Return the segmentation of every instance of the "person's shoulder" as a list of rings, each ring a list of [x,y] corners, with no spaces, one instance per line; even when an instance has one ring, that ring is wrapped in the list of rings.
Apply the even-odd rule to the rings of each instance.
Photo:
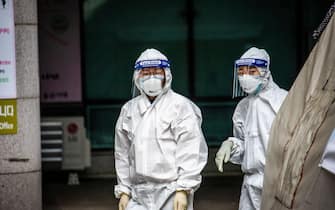
[[[122,105],[121,110],[128,110],[130,106],[135,105],[133,104],[137,104],[141,97],[141,95],[138,96],[129,100]]]
[[[277,113],[281,105],[285,99],[288,93],[285,89],[281,88],[277,85],[273,85],[275,86],[272,89],[272,93],[271,91],[268,95],[268,100],[275,112]]]
[[[170,90],[169,93],[173,99],[175,99],[176,102],[183,102],[192,103],[192,101],[186,97],[180,94],[175,92],[172,90]]]
[[[167,100],[170,105],[174,109],[178,110],[182,112],[190,112],[201,113],[201,111],[199,107],[192,101],[188,98],[187,97],[175,92],[172,90],[171,89],[168,93],[169,95],[168,100]]]
[[[275,95],[278,101],[281,102],[285,99],[288,93],[288,91],[278,86],[274,89],[275,93],[276,94],[272,94]]]
[[[247,107],[248,103],[249,105],[250,98],[253,96],[249,95],[244,97],[237,103],[236,109],[237,108]]]
[[[197,105],[195,103],[185,96],[182,95],[171,90],[170,92],[171,96],[171,102],[169,99],[169,102],[174,103],[175,103],[176,106],[193,106],[197,107]]]
[[[285,97],[288,93],[288,91],[284,89],[279,87],[279,90],[278,91],[280,96]]]

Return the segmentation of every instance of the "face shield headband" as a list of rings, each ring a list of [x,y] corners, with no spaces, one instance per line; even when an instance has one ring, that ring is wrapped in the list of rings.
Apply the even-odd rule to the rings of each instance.
[[[268,66],[268,62],[265,60],[261,59],[245,58],[243,59],[239,59],[235,61],[235,68],[237,68],[241,66],[255,66],[261,68],[266,68],[266,70]]]
[[[247,66],[249,70],[249,67],[257,67],[258,70],[259,68],[261,75],[260,74],[261,77],[267,74],[265,74],[268,70],[268,61],[262,59],[248,58],[242,58],[244,59],[239,59],[235,61],[234,65],[234,69],[233,88],[233,98],[244,96],[248,95],[242,90],[242,89],[238,81],[238,71],[239,67],[246,66]]]
[[[147,60],[139,61],[136,63],[135,64],[134,68],[135,70],[139,70],[144,68],[153,67],[166,68],[170,68],[170,64],[168,60],[162,60],[156,59],[158,60]]]

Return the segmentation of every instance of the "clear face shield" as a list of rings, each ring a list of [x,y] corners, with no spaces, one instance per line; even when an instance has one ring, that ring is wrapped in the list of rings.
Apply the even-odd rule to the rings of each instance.
[[[135,70],[133,78],[132,93],[132,98],[133,98],[141,94],[142,91],[146,93],[147,95],[151,96],[155,96],[160,90],[159,85],[161,85],[161,83],[156,83],[165,80],[165,73],[164,69],[169,68],[170,68],[170,64],[168,60],[164,60],[156,59],[154,60],[147,60],[139,61],[135,64],[134,68]]]
[[[234,69],[233,88],[233,98],[244,96],[260,90],[256,90],[261,88],[261,80],[266,77],[266,73],[268,72],[268,62],[265,60],[261,59],[247,58],[242,58],[244,59],[239,59],[235,61]]]

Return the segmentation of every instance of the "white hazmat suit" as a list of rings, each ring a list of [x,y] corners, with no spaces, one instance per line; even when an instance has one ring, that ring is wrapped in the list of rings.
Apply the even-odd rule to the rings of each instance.
[[[165,70],[165,84],[162,90],[153,102],[150,101],[141,87],[139,79],[139,73],[140,69],[135,70],[133,78],[135,84],[142,94],[127,102],[122,108],[115,130],[115,163],[118,183],[115,187],[115,194],[118,199],[122,193],[130,194],[130,200],[127,206],[126,210],[173,210],[175,192],[179,190],[184,190],[188,192],[188,203],[187,210],[193,210],[193,196],[194,192],[199,186],[201,182],[201,177],[200,173],[207,162],[208,150],[201,128],[202,118],[200,109],[188,99],[174,92],[171,88],[172,76],[166,57],[158,51],[154,49],[148,49],[142,53],[135,64],[157,64]]]
[[[264,171],[266,159],[265,155],[266,153],[271,125],[287,93],[288,92],[278,87],[274,82],[268,67],[270,62],[269,56],[264,49],[251,48],[242,55],[241,59],[260,59],[266,62],[267,68],[263,69],[258,83],[254,81],[248,86],[242,84],[242,89],[245,90],[251,89],[256,91],[256,85],[260,84],[257,92],[251,93],[240,101],[237,106],[233,115],[233,137],[228,138],[222,145],[217,154],[216,161],[219,171],[223,163],[224,159],[229,160],[225,154],[228,150],[230,158],[229,161],[235,164],[241,164],[241,168],[244,174],[244,178],[242,186],[239,206],[239,210],[260,210]],[[248,80],[243,82],[248,83]]]

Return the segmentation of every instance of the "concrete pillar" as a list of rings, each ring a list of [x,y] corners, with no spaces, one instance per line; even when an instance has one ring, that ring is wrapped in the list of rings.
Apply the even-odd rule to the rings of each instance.
[[[13,210],[42,210],[41,187],[41,163],[40,140],[40,116],[39,93],[38,47],[37,28],[37,0],[14,0],[15,27],[16,45],[16,63],[17,85],[17,108],[18,130],[17,134],[13,135],[0,135],[0,209]]]

